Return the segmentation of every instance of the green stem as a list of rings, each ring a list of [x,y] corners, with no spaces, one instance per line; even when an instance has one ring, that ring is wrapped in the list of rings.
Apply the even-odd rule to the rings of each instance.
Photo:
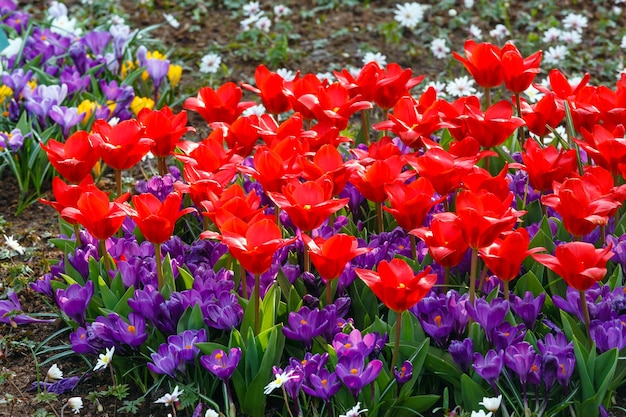
[[[247,272],[244,267],[240,264],[240,271],[242,288],[242,292],[243,298],[248,299],[247,278]]]
[[[164,283],[163,270],[162,266],[161,251],[161,244],[154,243],[155,255],[157,275],[158,287],[159,292],[163,289]]]
[[[114,170],[115,175],[116,187],[116,193],[117,193],[116,197],[120,197],[122,194],[122,171],[117,169]]]
[[[76,242],[76,246],[79,247],[82,245],[82,244],[80,236],[80,229],[78,224],[73,224],[73,226]]]
[[[105,269],[107,270],[107,277],[108,275],[108,271],[110,271],[113,269],[111,264],[111,260],[107,250],[106,247],[106,241],[104,240],[99,240],[99,249],[100,255],[104,260]]]
[[[411,252],[412,258],[413,260],[417,260],[416,238],[414,235],[410,234],[409,236],[411,248]]]
[[[524,142],[525,142],[524,131],[524,127],[520,126],[517,131],[518,133],[518,140],[520,148],[520,151],[523,150]],[[517,110],[517,116],[521,118],[522,117],[521,104],[520,94],[516,92],[515,97],[516,104]]]
[[[476,282],[478,262],[478,248],[472,248],[471,257],[470,276],[469,299],[470,304],[474,307],[475,296]]]
[[[332,282],[335,280],[327,280],[326,287],[326,305],[328,305],[332,304]]]
[[[398,357],[399,348],[401,332],[402,320],[402,312],[396,312],[396,320],[395,327],[396,325],[395,333],[394,346],[391,365],[390,367],[392,371],[395,366],[396,366]]]
[[[451,269],[450,267],[444,267],[444,280],[443,293],[447,292],[450,281],[450,277]]]
[[[368,145],[370,144],[369,131],[369,126],[367,114],[368,109],[365,109],[361,111],[361,118],[363,133],[364,142],[367,146]]]
[[[377,220],[377,226],[378,232],[379,234],[383,232],[384,231],[383,222],[383,217],[382,202],[375,202],[375,208]]]
[[[254,293],[253,298],[254,296],[254,309],[255,307],[254,313],[255,335],[258,335],[260,331],[260,274],[255,274]]]
[[[590,318],[584,289],[579,291],[580,296],[581,306],[584,318],[587,336],[589,340],[590,343],[591,341],[590,330]]]
[[[486,86],[485,91],[485,111],[491,107],[491,95],[490,97],[491,88],[487,88]]]
[[[509,281],[505,280],[503,280],[503,285],[504,299],[507,301],[509,301]]]
[[[166,175],[167,171],[167,166],[165,157],[157,157],[157,159],[159,175],[163,177],[164,176]]]

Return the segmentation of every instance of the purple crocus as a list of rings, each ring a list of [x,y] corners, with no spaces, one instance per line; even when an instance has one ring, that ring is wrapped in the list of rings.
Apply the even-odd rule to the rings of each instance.
[[[504,319],[509,310],[509,305],[508,301],[497,298],[490,303],[483,298],[475,299],[475,303],[472,307],[471,303],[466,304],[467,311],[471,318],[479,324],[485,331],[486,336],[489,342],[493,344],[493,334],[494,330]]]
[[[200,361],[201,365],[221,380],[221,381],[226,382],[231,378],[241,358],[242,352],[240,348],[231,348],[229,354],[226,354],[223,350],[219,349],[214,350],[211,355],[204,355],[200,357]]]
[[[332,373],[323,367],[318,373],[309,375],[308,380],[302,386],[302,390],[308,395],[322,399],[322,401],[328,403],[333,396],[338,392],[341,386],[341,383],[336,373]]]
[[[374,360],[365,365],[364,360],[364,356],[360,351],[350,350],[345,352],[339,359],[335,369],[338,376],[356,400],[361,390],[377,378],[382,368],[382,362],[379,360]]]
[[[112,39],[112,35],[107,31],[94,30],[87,32],[79,41],[89,48],[94,56],[99,56],[103,54],[107,46]]]
[[[146,70],[152,79],[155,91],[158,91],[163,80],[167,74],[170,66],[170,61],[165,59],[147,58],[145,66],[146,66]]]
[[[526,328],[532,330],[545,300],[546,294],[542,293],[535,298],[531,292],[526,291],[523,299],[513,294],[511,296],[511,308],[522,320],[526,326]]]
[[[595,320],[591,323],[590,330],[591,338],[596,344],[597,349],[601,352],[607,351],[613,348],[617,348],[620,352],[626,345],[626,315],[623,315],[619,318],[607,321]]]
[[[489,383],[494,388],[502,370],[504,362],[503,360],[504,352],[502,351],[489,350],[485,356],[484,356],[478,352],[475,353],[473,359],[473,368],[478,375]]]
[[[23,92],[24,88],[30,80],[32,76],[32,70],[25,71],[21,68],[19,68],[10,73],[11,74],[6,73],[2,75],[2,83],[7,86],[13,91],[13,95],[16,100],[19,100]]]
[[[441,309],[435,309],[426,314],[421,314],[418,316],[423,329],[430,337],[434,339],[437,344],[441,347],[445,346],[450,335],[454,329],[454,319],[452,315],[446,313]]]
[[[448,350],[454,362],[460,367],[463,372],[468,373],[472,362],[473,356],[473,341],[471,338],[467,338],[461,341],[457,340],[453,340],[450,344]]]
[[[180,351],[175,346],[164,343],[159,345],[158,352],[151,354],[152,362],[148,362],[147,366],[150,371],[160,375],[167,374],[174,379],[176,371],[184,372],[185,368],[185,363],[181,360],[179,355]]]
[[[395,378],[399,386],[401,386],[407,382],[412,378],[413,374],[412,375],[413,366],[411,362],[406,359],[402,364],[400,368],[394,367],[393,372]]]
[[[496,350],[504,350],[511,345],[522,341],[525,335],[526,331],[526,327],[522,322],[518,325],[514,326],[509,323],[505,321],[496,328],[493,333],[493,343]]]
[[[94,292],[94,286],[93,281],[87,281],[84,286],[77,284],[73,284],[69,286],[64,290],[59,288],[56,292],[56,301],[61,311],[74,321],[81,325],[85,325],[85,319],[86,311]]]
[[[53,319],[47,320],[34,318],[22,313],[22,309],[17,294],[10,290],[7,295],[8,299],[6,300],[0,300],[0,323],[8,324],[14,327],[19,324],[38,323],[46,323],[53,322]]]
[[[535,358],[536,354],[533,347],[527,342],[523,341],[508,347],[505,352],[504,359],[506,366],[514,372],[518,377],[522,385],[526,384],[528,376],[532,366],[535,362]]]
[[[195,361],[195,358],[200,352],[199,348],[195,345],[198,343],[207,342],[206,331],[205,329],[196,330],[194,329],[188,329],[176,335],[172,335],[168,337],[168,344],[172,346],[179,351],[179,355],[180,359],[187,363],[191,363]]]
[[[355,351],[366,357],[372,352],[375,346],[376,336],[371,333],[363,336],[358,329],[354,329],[350,334],[338,333],[333,340],[332,345],[336,352],[338,357],[349,354],[350,352]]]
[[[69,392],[73,390],[77,385],[81,378],[81,376],[71,376],[73,377],[64,378],[52,383],[53,382],[37,381],[32,383],[28,390],[28,391],[43,390],[49,393],[60,394],[64,394]]]
[[[21,130],[16,128],[9,132],[0,132],[0,149],[8,148],[13,152],[17,152],[23,147],[24,143],[25,136],[22,134]]]
[[[323,333],[327,325],[324,315],[320,314],[320,310],[317,308],[311,310],[306,306],[301,308],[298,312],[290,312],[288,316],[288,325],[282,329],[284,335],[288,338],[293,340],[300,341],[304,344],[305,349],[310,350],[312,346],[313,339]]]
[[[71,129],[77,125],[84,119],[85,113],[83,112],[79,113],[77,107],[69,107],[63,106],[53,105],[49,111],[48,116],[59,125],[61,126],[63,136],[68,137]]]

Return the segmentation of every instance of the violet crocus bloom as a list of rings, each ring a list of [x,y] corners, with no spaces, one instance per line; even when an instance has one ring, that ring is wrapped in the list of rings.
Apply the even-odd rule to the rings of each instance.
[[[301,308],[298,312],[290,312],[288,316],[288,325],[282,328],[283,334],[290,339],[302,342],[306,350],[311,350],[313,339],[323,333],[328,323],[325,319],[324,315],[319,313],[321,311],[317,308],[311,310],[307,306]]]
[[[159,345],[157,352],[151,354],[152,362],[148,362],[147,366],[150,371],[160,375],[166,374],[173,378],[175,378],[176,371],[183,372],[185,371],[185,363],[180,359],[179,355],[180,351],[174,346],[164,343]]]
[[[82,76],[75,68],[71,67],[65,67],[62,71],[59,78],[60,82],[68,86],[68,96],[73,96],[78,93],[88,88],[90,84],[91,80],[88,75]]]
[[[85,112],[78,113],[78,109],[75,107],[69,107],[63,106],[53,105],[48,114],[49,117],[59,125],[61,126],[63,136],[68,137],[71,129],[80,123],[83,119],[85,115]]]
[[[490,303],[483,298],[475,299],[474,307],[469,303],[466,304],[467,311],[471,318],[479,324],[485,331],[486,336],[489,342],[493,344],[493,331],[504,319],[509,310],[509,303],[505,300],[497,298]]]
[[[231,348],[227,355],[223,350],[217,349],[213,351],[211,355],[204,355],[200,357],[200,362],[202,366],[221,380],[221,381],[226,382],[231,378],[241,358],[242,352],[240,348]]]
[[[73,390],[77,385],[81,378],[81,376],[71,376],[73,377],[64,378],[57,381],[53,383],[50,382],[40,381],[33,382],[27,391],[45,390],[45,392],[57,394],[64,394],[69,392]]]
[[[22,308],[16,293],[11,290],[10,289],[7,295],[8,299],[4,300],[0,300],[0,323],[8,324],[14,327],[21,324],[36,323],[46,323],[53,322],[53,319],[47,320],[33,318],[21,312]]]
[[[53,280],[53,273],[46,273],[38,278],[38,279],[30,283],[29,285],[31,289],[52,299],[54,295],[51,281]]]
[[[497,386],[495,384],[499,377],[504,363],[503,357],[505,352],[501,351],[489,350],[485,356],[484,356],[478,352],[474,353],[473,362],[473,368],[478,375],[489,383],[493,387]]]
[[[103,55],[105,50],[112,38],[112,34],[107,31],[92,30],[86,33],[80,40],[80,42],[87,46],[91,51],[94,56],[99,56]]]
[[[338,333],[333,340],[332,345],[336,352],[338,357],[349,354],[351,352],[355,351],[366,357],[374,350],[376,340],[376,336],[372,333],[364,335],[357,329],[353,329],[350,334]]]
[[[504,359],[506,366],[514,372],[518,377],[521,384],[525,385],[527,381],[528,375],[531,370],[532,365],[535,363],[535,358],[536,354],[533,347],[527,342],[523,341],[508,347],[505,352]]]
[[[511,345],[522,341],[526,333],[526,327],[522,322],[518,325],[514,326],[509,323],[505,321],[494,330],[494,334],[493,343],[496,350],[504,350]]]
[[[318,373],[309,375],[308,380],[302,386],[302,390],[308,395],[319,398],[327,404],[333,396],[338,392],[341,387],[341,383],[336,373],[332,373],[323,367]]]
[[[420,314],[418,317],[424,331],[441,347],[445,346],[450,335],[454,329],[454,319],[452,315],[446,313],[441,309],[435,309],[426,314]]]
[[[618,237],[611,235],[606,236],[606,244],[612,244],[611,250],[613,253],[612,261],[622,266],[622,270],[626,270],[626,234],[623,234]]]
[[[194,329],[188,329],[176,335],[172,335],[168,337],[168,344],[172,346],[179,351],[179,355],[180,359],[188,363],[193,363],[196,357],[200,352],[199,348],[195,345],[198,343],[207,342],[206,331],[205,329],[196,330]]]
[[[229,331],[236,327],[240,324],[244,314],[243,309],[239,303],[236,295],[232,293],[223,291],[217,294],[205,304],[201,307],[204,317],[205,323],[210,327],[220,330]]]
[[[365,356],[360,351],[350,350],[340,357],[335,368],[335,372],[356,400],[361,390],[375,380],[378,376],[382,368],[382,362],[376,359],[365,365],[364,360]]]
[[[154,85],[155,91],[158,91],[163,80],[167,74],[170,66],[170,61],[163,59],[150,58],[146,60],[146,70],[150,76]]]
[[[472,362],[474,352],[473,349],[473,341],[471,338],[467,338],[461,341],[457,340],[453,340],[448,348],[448,352],[449,352],[454,362],[460,367],[463,372],[468,373]]]
[[[596,344],[597,349],[601,352],[605,352],[613,348],[617,348],[620,352],[626,345],[626,319],[626,315],[623,315],[616,319],[605,321],[595,320],[591,323],[590,332],[591,338]]]
[[[73,284],[64,289],[57,289],[56,294],[56,300],[57,304],[63,313],[80,325],[85,325],[85,319],[86,311],[94,292],[94,286],[93,281],[87,281],[84,286],[77,284]]]
[[[523,299],[513,294],[511,296],[511,308],[522,320],[526,326],[526,328],[532,330],[545,300],[546,294],[542,293],[535,298],[530,291],[526,291]]]
[[[17,128],[8,133],[6,132],[0,132],[0,149],[7,148],[13,152],[18,152],[23,146],[25,137],[22,133],[21,130]]]
[[[399,369],[394,365],[393,373],[396,380],[399,386],[401,386],[410,380],[413,376],[412,372],[413,368],[412,362],[405,360]]]
[[[30,80],[33,73],[31,69],[26,72],[21,68],[19,68],[10,73],[11,74],[6,73],[2,75],[2,83],[8,87],[13,91],[13,95],[15,99],[19,101],[20,97],[23,93],[24,88]]]

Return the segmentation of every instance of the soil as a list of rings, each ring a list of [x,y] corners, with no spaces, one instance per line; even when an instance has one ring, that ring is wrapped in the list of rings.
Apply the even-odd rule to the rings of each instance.
[[[360,66],[363,46],[385,53],[388,62],[396,62],[405,67],[417,67],[415,74],[435,75],[444,71],[445,61],[434,60],[431,55],[414,51],[410,54],[389,46],[379,31],[371,29],[390,21],[396,1],[370,1],[368,6],[343,7],[318,13],[315,18],[306,18],[300,13],[301,9],[320,7],[312,0],[302,2],[291,0],[283,2],[294,11],[288,18],[293,26],[293,32],[298,38],[298,53],[289,56],[282,66],[305,72],[325,72],[333,68],[338,69],[347,65]],[[5,173],[0,179],[0,233],[17,238],[21,245],[29,249],[26,254],[0,260],[0,294],[8,287],[23,288],[18,294],[24,311],[41,313],[52,312],[39,296],[25,285],[26,281],[36,279],[48,270],[51,262],[59,259],[61,254],[48,241],[58,234],[57,213],[50,207],[36,202],[16,217],[18,190],[12,178]],[[202,2],[182,1],[175,6],[167,0],[156,0],[152,10],[139,5],[140,1],[124,0],[120,3],[131,27],[140,28],[163,22],[163,13],[173,13],[181,24],[179,29],[164,24],[150,34],[172,50],[179,51],[186,70],[179,89],[193,95],[200,86],[197,70],[200,57],[216,46],[229,44],[239,29],[238,19],[232,19],[233,11],[224,7],[221,1],[214,2],[204,19],[195,23],[192,18],[194,9],[202,6]],[[67,342],[67,333],[48,341],[50,335],[63,327],[61,321],[50,324],[25,325],[14,328],[0,324],[0,377],[10,370],[16,375],[10,381],[0,384],[0,390],[12,395],[19,401],[13,404],[0,404],[0,416],[33,416],[39,408],[45,408],[49,414],[55,414],[50,406],[44,403],[35,403],[35,393],[26,391],[33,381],[37,381],[37,364],[45,360],[50,354],[34,355],[31,349],[61,345]],[[103,400],[104,411],[97,410],[95,404],[85,399],[88,392],[104,390],[110,382],[108,373],[99,373],[81,383],[73,393],[61,396],[60,402],[52,402],[57,412],[70,396],[83,396],[85,408],[80,413],[84,416],[103,416],[126,415],[115,411],[121,405],[108,398]],[[261,61],[245,56],[236,57],[231,54],[226,61],[230,72],[224,81],[253,81],[254,70]],[[84,361],[77,354],[61,360],[58,364],[67,376],[88,370]],[[153,405],[155,398],[149,398],[140,408],[136,416],[167,415],[165,407]],[[42,14],[47,7],[47,1],[32,1],[32,12]],[[462,44],[463,31],[450,39],[456,44]],[[137,390],[131,392],[128,398],[135,399],[141,395]],[[69,6],[81,6],[78,0],[66,2]],[[273,2],[262,2],[264,9],[268,9]],[[195,126],[204,122],[192,119],[191,123]],[[44,191],[44,198],[51,198],[50,191]],[[49,364],[39,371],[45,374]]]

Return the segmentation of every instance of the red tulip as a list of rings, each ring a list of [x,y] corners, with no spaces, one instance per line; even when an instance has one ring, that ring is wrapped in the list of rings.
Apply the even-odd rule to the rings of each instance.
[[[526,124],[521,118],[513,116],[513,108],[508,101],[503,100],[488,108],[484,114],[479,107],[466,106],[466,110],[463,115],[458,117],[455,121],[458,124],[465,125],[467,134],[477,140],[483,148],[487,149],[502,144],[518,128]]]
[[[392,214],[400,227],[407,231],[411,230],[422,225],[428,213],[437,202],[434,198],[435,191],[428,178],[420,177],[408,185],[401,181],[385,184],[384,189],[389,199],[391,207],[384,207],[382,208]]]
[[[555,256],[544,254],[532,254],[533,259],[547,267],[563,278],[570,287],[580,291],[585,291],[595,284],[603,279],[607,272],[606,263],[613,255],[610,243],[606,248],[596,249],[593,244],[584,242],[569,242],[558,246],[555,251]]]
[[[339,72],[334,70],[334,74],[337,79],[348,91],[351,97],[361,96],[362,99],[366,101],[373,101],[377,83],[382,70],[376,62],[369,62],[363,66],[359,72],[358,76],[355,79],[346,68]]]
[[[551,190],[554,182],[560,183],[577,170],[577,163],[576,152],[574,149],[568,150],[558,150],[553,146],[548,146],[542,149],[534,140],[527,140],[524,145],[525,149],[521,154],[524,165],[518,164],[511,164],[511,167],[520,168],[526,171],[528,175],[530,185],[535,189],[543,192]]]
[[[576,85],[572,85],[570,82],[560,70],[556,69],[552,69],[548,74],[548,78],[550,82],[550,86],[552,90],[547,89],[539,85],[535,86],[541,91],[547,94],[554,93],[558,98],[570,101],[574,100],[578,92],[587,85],[590,79],[590,74],[586,73],[580,81]]]
[[[183,175],[188,183],[175,182],[174,187],[177,191],[188,194],[195,205],[200,206],[203,201],[218,198],[222,193],[223,188],[236,176],[236,169],[233,165],[227,166],[223,169],[216,172],[210,172],[199,170],[191,164],[185,164],[183,171]]]
[[[75,207],[67,207],[61,212],[61,216],[82,225],[94,237],[99,240],[105,240],[111,237],[118,231],[127,215],[126,209],[122,207],[121,203],[128,198],[129,194],[127,193],[119,197],[111,203],[107,194],[99,189],[94,185],[86,185],[85,190],[77,202]]]
[[[542,51],[538,51],[526,58],[523,58],[520,52],[515,45],[511,43],[507,43],[501,50],[501,62],[503,73],[504,82],[507,89],[512,92],[518,94],[526,90],[540,71],[540,67],[542,56]]]
[[[357,165],[350,178],[350,182],[354,185],[365,198],[373,202],[378,203],[384,202],[387,198],[384,188],[385,184],[393,182],[399,179],[403,181],[413,176],[415,172],[407,171],[402,171],[405,164],[404,158],[396,155],[383,160],[376,160],[368,166]]]
[[[341,153],[333,145],[325,144],[313,156],[312,161],[302,155],[299,159],[303,177],[307,180],[316,180],[325,175],[332,180],[333,186],[332,196],[338,195],[344,188],[351,175],[352,171],[355,167],[353,161],[344,162]]]
[[[133,196],[132,201],[135,208],[127,210],[146,240],[154,244],[161,244],[168,240],[172,236],[176,222],[180,217],[196,210],[190,207],[180,210],[182,196],[177,192],[173,192],[168,194],[163,202],[152,194],[148,193]]]
[[[138,121],[143,124],[145,136],[153,140],[154,142],[150,149],[153,154],[157,157],[166,157],[172,153],[183,135],[189,131],[196,131],[193,127],[187,125],[187,115],[185,111],[175,114],[166,106],[159,110],[153,110],[146,108],[142,109],[137,116]]]
[[[503,72],[501,60],[501,51],[499,47],[487,42],[479,44],[470,39],[465,42],[464,46],[465,54],[465,58],[453,51],[453,56],[463,64],[479,86],[486,88],[491,88],[499,86],[503,80]]]
[[[216,172],[222,169],[239,164],[243,158],[235,154],[233,149],[226,150],[224,147],[224,133],[222,129],[215,129],[203,141],[197,144],[194,148],[189,151],[187,155],[177,154],[176,158],[182,161],[186,164],[191,164],[199,170],[209,172]]]
[[[421,227],[410,231],[411,234],[423,240],[429,250],[429,253],[435,262],[444,267],[452,267],[457,265],[461,262],[469,247],[463,235],[461,228],[461,220],[456,214],[449,212],[442,212],[434,215],[429,227]]]
[[[204,87],[199,90],[197,97],[191,97],[186,99],[184,103],[184,108],[193,111],[198,112],[205,120],[209,124],[216,122],[233,123],[241,114],[246,109],[257,104],[251,101],[241,102],[242,95],[242,91],[234,82],[227,82],[216,91],[209,87]]]
[[[53,167],[68,181],[76,184],[80,182],[89,175],[91,171],[100,157],[98,138],[85,131],[78,131],[73,134],[63,143],[50,138],[46,145],[41,142],[41,147],[46,152],[48,159]]]
[[[137,120],[133,119],[123,121],[114,126],[109,125],[105,120],[99,119],[94,122],[93,129],[99,139],[100,153],[103,161],[109,166],[117,170],[126,170],[131,168],[136,164],[147,154],[154,143],[154,141],[146,136],[143,127]]]
[[[565,117],[565,112],[562,101],[557,99],[554,94],[547,94],[536,103],[530,106],[527,102],[522,101],[522,117],[526,124],[530,132],[542,137],[549,133],[548,127],[554,129],[562,122]]]
[[[355,272],[360,279],[364,281],[376,296],[390,309],[398,313],[405,311],[412,307],[424,297],[430,290],[437,280],[437,275],[430,273],[430,267],[429,267],[415,275],[414,271],[405,261],[396,258],[388,262],[384,260],[379,263],[377,267],[377,272],[366,269],[356,268]]]
[[[359,248],[357,238],[344,234],[337,234],[325,240],[322,238],[312,238],[303,233],[302,237],[305,244],[308,248],[311,260],[321,278],[326,281],[338,278],[344,270],[347,263],[355,257],[368,252],[372,248]]]
[[[526,229],[521,228],[514,231],[502,238],[498,238],[489,246],[479,249],[479,253],[488,268],[502,281],[509,281],[517,277],[520,271],[521,264],[527,256],[544,249],[542,248],[536,248],[528,249],[530,238]]]
[[[230,252],[248,272],[254,275],[258,275],[268,271],[272,264],[272,258],[275,252],[282,247],[291,243],[297,238],[287,239],[283,239],[281,230],[272,220],[264,219],[253,223],[249,225],[237,218],[233,218],[223,224],[221,229],[222,235],[222,242],[228,246]]]
[[[51,206],[60,214],[68,207],[77,208],[77,203],[79,199],[89,186],[93,186],[93,180],[91,176],[87,176],[77,185],[71,184],[67,184],[60,179],[60,177],[54,177],[52,180],[52,190],[56,201],[50,201],[43,199],[39,199],[40,202]],[[78,224],[78,221],[72,218],[61,216],[64,220],[71,224]]]
[[[513,192],[509,193],[509,197],[502,201],[494,194],[484,189],[476,192],[466,190],[459,193],[456,199],[456,212],[461,221],[461,228],[466,241],[471,248],[478,249],[491,245],[500,234],[507,231],[512,230],[518,219],[518,218],[526,212],[513,210],[511,207],[511,203],[514,197]]]
[[[385,70],[381,70],[378,76],[374,90],[373,101],[380,107],[385,110],[391,109],[401,97],[405,96],[410,94],[410,90],[421,82],[426,77],[422,75],[412,79],[412,70],[409,68],[403,69],[400,65],[393,63],[389,63]]]
[[[332,214],[344,207],[348,203],[349,198],[339,199],[332,199],[333,184],[331,180],[325,177],[315,181],[309,181],[302,183],[291,183],[283,186],[282,193],[268,192],[268,196],[273,200],[275,204],[285,211],[294,225],[302,231],[310,231],[318,227]]]
[[[203,215],[207,217],[221,229],[222,224],[226,222],[229,218],[238,218],[242,220],[246,223],[253,223],[264,217],[263,211],[265,207],[261,205],[261,197],[253,190],[246,195],[243,189],[240,185],[235,183],[224,190],[218,199],[213,198],[203,201],[201,205],[205,211]]]
[[[256,151],[253,158],[253,168],[245,165],[239,165],[238,170],[254,178],[263,188],[267,192],[280,192],[285,184],[300,176],[301,171],[296,163],[297,160],[300,155],[294,152],[287,152],[283,155],[265,146],[259,146]],[[285,149],[285,151],[290,151],[290,149]]]
[[[263,105],[269,113],[276,115],[289,111],[292,107],[289,99],[290,93],[288,87],[291,82],[286,81],[282,76],[275,72],[270,71],[268,68],[261,64],[255,69],[255,79],[256,87],[246,83],[241,84],[242,87],[259,95]]]
[[[582,128],[581,132],[585,140],[583,141],[574,139],[597,164],[611,172],[614,175],[619,174],[619,164],[626,162],[626,139],[624,139],[624,125],[618,125],[612,132],[608,130],[601,125],[595,125],[592,132]]]

